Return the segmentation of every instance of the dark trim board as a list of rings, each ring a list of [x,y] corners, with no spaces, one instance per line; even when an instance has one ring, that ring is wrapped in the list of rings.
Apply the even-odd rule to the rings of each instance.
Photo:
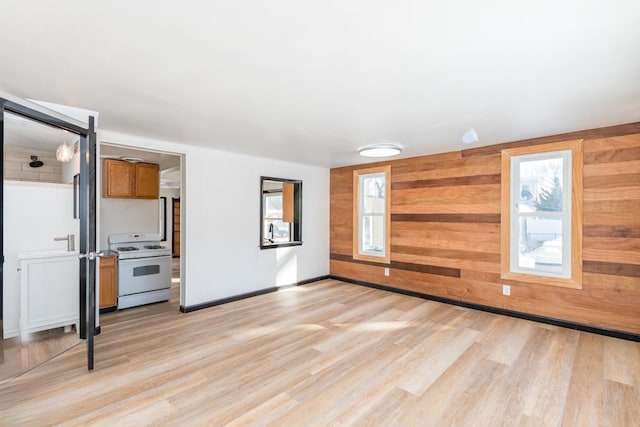
[[[338,276],[330,275],[331,279],[342,281],[353,284],[406,295],[439,302],[507,316],[568,328],[631,341],[640,342],[640,334],[634,334],[626,332],[596,327],[589,325],[536,315],[532,314],[509,310],[478,304],[461,301],[397,288],[352,279]]]
[[[117,311],[117,306],[114,306],[110,307],[100,308],[99,311],[100,314],[104,314],[112,312]]]
[[[329,279],[330,275],[324,275],[313,278],[303,280],[293,284],[276,287],[271,287],[260,290],[237,295],[217,300],[215,300],[199,304],[188,306],[180,305],[180,312],[187,313],[236,301],[270,293],[275,292],[281,289],[284,289],[295,286],[299,286],[322,280]]]

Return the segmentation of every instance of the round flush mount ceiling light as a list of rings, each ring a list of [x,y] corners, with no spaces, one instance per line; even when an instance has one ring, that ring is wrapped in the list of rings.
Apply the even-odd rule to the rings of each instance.
[[[478,136],[476,131],[472,128],[469,129],[469,130],[464,133],[462,139],[463,143],[467,144],[471,144],[477,142],[478,140]]]
[[[386,143],[379,144],[375,144],[360,148],[358,151],[361,156],[368,157],[388,157],[397,155],[401,153],[401,148],[398,144]]]

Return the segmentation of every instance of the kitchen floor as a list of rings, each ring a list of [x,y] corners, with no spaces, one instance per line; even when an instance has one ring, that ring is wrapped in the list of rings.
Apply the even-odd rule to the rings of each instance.
[[[100,326],[107,325],[124,321],[140,319],[144,318],[152,314],[170,311],[179,311],[180,301],[180,258],[172,258],[172,271],[171,296],[169,301],[156,303],[114,311],[109,313],[100,314]]]

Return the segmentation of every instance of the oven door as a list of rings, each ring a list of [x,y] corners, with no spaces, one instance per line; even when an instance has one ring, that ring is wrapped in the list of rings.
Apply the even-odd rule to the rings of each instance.
[[[167,289],[171,287],[171,256],[155,257],[118,260],[118,295],[123,296],[162,289]]]

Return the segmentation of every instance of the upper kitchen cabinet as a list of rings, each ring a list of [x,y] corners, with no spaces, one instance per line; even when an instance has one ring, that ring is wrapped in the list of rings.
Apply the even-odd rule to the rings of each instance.
[[[103,171],[103,197],[110,198],[128,198],[155,199],[159,198],[159,165],[147,163],[133,163],[121,160],[113,159],[105,159]]]
[[[132,166],[132,164],[124,161],[109,159],[104,160],[103,178],[103,197],[120,198],[129,198],[134,196],[132,184],[135,170]]]
[[[159,198],[159,164],[139,163],[135,163],[135,197],[140,198],[156,199]]]

